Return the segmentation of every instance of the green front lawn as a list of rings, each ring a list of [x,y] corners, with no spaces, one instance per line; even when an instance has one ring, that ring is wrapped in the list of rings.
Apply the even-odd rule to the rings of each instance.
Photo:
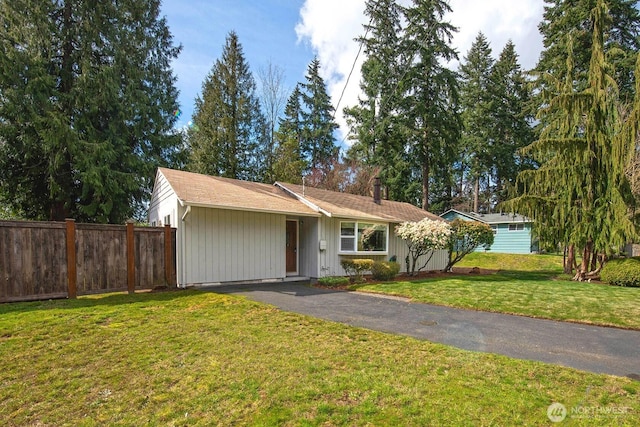
[[[571,425],[640,425],[640,383],[629,379],[587,373],[561,367],[460,350],[415,339],[365,330],[285,312],[237,297],[192,291],[177,292],[95,296],[69,300],[0,305],[0,424],[7,426],[38,425],[62,426],[215,425],[309,426],[322,425],[548,425],[547,409],[552,402],[564,403],[573,418]]]
[[[499,270],[547,272],[560,274],[563,270],[563,259],[562,255],[552,254],[505,254],[489,252],[473,252],[462,259],[455,267],[477,267],[481,268]]]
[[[555,255],[509,255],[488,253],[484,254],[473,254],[462,261],[461,266],[500,269],[498,273],[487,275],[450,275],[415,281],[395,282],[387,284],[368,284],[356,286],[362,291],[391,294],[410,298],[415,301],[440,305],[522,315],[543,318],[636,329],[640,329],[640,288],[626,288],[597,283],[577,282],[556,278],[562,271],[562,257]]]

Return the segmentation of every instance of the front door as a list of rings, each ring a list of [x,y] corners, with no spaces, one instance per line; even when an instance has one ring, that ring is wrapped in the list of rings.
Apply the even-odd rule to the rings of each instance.
[[[298,225],[297,221],[292,221],[286,220],[286,273],[289,275],[294,275],[298,273],[297,263],[298,265],[297,251],[298,237],[297,235]]]

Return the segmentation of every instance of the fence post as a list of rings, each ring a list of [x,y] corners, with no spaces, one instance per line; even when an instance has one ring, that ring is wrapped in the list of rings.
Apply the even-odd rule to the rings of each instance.
[[[134,223],[132,220],[128,220],[126,226],[127,255],[127,283],[128,293],[131,294],[135,293],[135,248]]]
[[[66,219],[66,243],[67,265],[68,291],[68,298],[74,299],[77,298],[77,273],[76,250],[76,244],[75,219]]]
[[[171,228],[170,224],[164,224],[164,251],[165,273],[165,279],[168,286],[172,286],[175,284],[174,279],[175,275],[173,267],[173,254],[172,235]]]

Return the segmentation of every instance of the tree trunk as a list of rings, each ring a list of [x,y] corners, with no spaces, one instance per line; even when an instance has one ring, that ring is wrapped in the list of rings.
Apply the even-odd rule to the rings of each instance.
[[[414,256],[412,262],[411,272],[410,275],[413,276],[415,275],[416,270],[416,266],[417,260],[418,258]]]
[[[574,267],[576,262],[575,255],[575,246],[572,244],[565,248],[564,273],[567,274],[573,274]]]
[[[425,160],[422,166],[422,196],[423,198],[422,203],[422,207],[425,211],[429,209],[429,181],[430,169],[428,159]]]
[[[59,139],[58,144],[52,148],[55,152],[49,154],[50,159],[49,174],[50,187],[58,189],[50,193],[52,197],[49,217],[49,221],[63,221],[70,216],[69,209],[73,202],[67,205],[67,199],[72,198],[72,184],[68,181],[72,178],[71,163],[71,156],[69,144],[69,133]],[[71,1],[67,0],[64,4],[63,13],[63,28],[62,32],[64,39],[62,50],[60,77],[60,91],[63,95],[61,105],[63,115],[72,125],[73,107],[69,97],[74,85],[73,69],[74,65],[73,59],[74,47],[72,36],[73,19],[73,6]],[[62,163],[56,166],[56,159],[59,155],[64,159]]]
[[[590,271],[596,271],[598,267],[598,263],[599,255],[596,251],[593,251],[591,259],[590,267]]]
[[[495,194],[497,197],[497,202],[499,203],[503,202],[503,197],[502,193],[503,189],[502,179],[500,178],[498,178],[496,184],[495,190]]]
[[[593,250],[593,243],[590,239],[586,244],[583,250],[582,259],[581,265],[578,268],[573,280],[580,281],[585,281],[589,272],[590,262],[591,264],[591,258]]]
[[[479,194],[480,182],[480,178],[479,176],[475,178],[474,189],[473,210],[473,212],[479,212]]]

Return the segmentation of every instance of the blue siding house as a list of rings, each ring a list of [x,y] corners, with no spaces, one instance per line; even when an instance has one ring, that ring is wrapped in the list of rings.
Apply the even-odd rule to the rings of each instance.
[[[533,221],[520,215],[499,213],[495,214],[481,214],[473,212],[469,213],[459,211],[452,209],[440,215],[443,218],[449,221],[456,219],[460,219],[468,221],[477,221],[485,223],[491,226],[494,231],[494,244],[487,251],[502,253],[513,253],[524,254],[533,253],[538,251],[538,243],[532,239],[532,229]],[[483,246],[475,250],[482,252],[487,250]]]

